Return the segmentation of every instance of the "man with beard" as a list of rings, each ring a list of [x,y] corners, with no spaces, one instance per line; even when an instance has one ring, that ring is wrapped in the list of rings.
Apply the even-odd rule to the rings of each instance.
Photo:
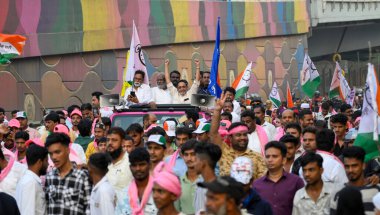
[[[110,159],[108,155],[104,153],[96,153],[89,156],[88,167],[90,179],[94,186],[91,193],[90,207],[91,213],[89,214],[94,215],[113,214],[115,210],[116,198],[116,194],[108,180],[106,174],[108,171],[108,166]]]
[[[208,90],[208,86],[210,82],[210,72],[208,71],[202,71],[201,72],[200,71],[201,77],[199,89],[197,93],[200,94],[210,95],[210,92]]]
[[[20,127],[22,131],[25,131],[29,133],[30,139],[40,138],[40,135],[36,129],[32,128],[28,125],[28,119],[26,113],[27,112],[21,111],[16,113],[16,118],[20,123]]]
[[[75,109],[71,112],[70,117],[72,125],[71,129],[70,130],[70,138],[74,143],[74,140],[78,137],[79,133],[78,126],[79,123],[82,119],[82,113],[79,109]]]
[[[265,145],[268,141],[268,137],[266,132],[262,126],[256,124],[256,119],[255,115],[253,111],[244,111],[241,115],[241,122],[243,122],[249,128],[248,133],[249,131],[248,138],[249,142],[248,143],[248,148],[252,150],[263,155],[264,155],[264,149]]]
[[[334,196],[337,190],[333,184],[327,182],[323,182],[322,177],[323,169],[322,165],[323,163],[323,159],[320,155],[313,152],[307,152],[301,159],[301,164],[304,178],[306,182],[306,186],[296,192],[293,202],[293,208],[292,215],[315,214],[330,214],[330,202]]]
[[[48,152],[45,147],[33,144],[28,147],[26,153],[28,169],[17,185],[15,198],[17,202],[21,214],[28,214],[35,215],[46,214],[46,207],[45,194],[42,187],[40,176],[46,175],[46,171],[48,166]]]
[[[47,174],[45,188],[47,204],[47,214],[89,214],[90,212],[89,206],[91,191],[91,185],[89,181],[88,173],[86,170],[77,168],[78,167],[69,160],[70,148],[69,146],[70,142],[70,138],[64,133],[52,133],[47,139],[45,145],[54,164],[55,168]]]
[[[219,145],[222,150],[222,157],[219,163],[220,167],[220,175],[229,175],[231,166],[235,158],[240,156],[244,156],[249,158],[253,160],[254,166],[254,180],[264,175],[266,171],[265,163],[262,157],[259,153],[253,151],[248,148],[249,139],[248,138],[249,129],[247,125],[240,122],[232,123],[228,130],[228,134],[227,139],[231,144],[231,146],[227,145],[223,140],[221,136],[218,131],[220,125],[221,111],[227,98],[226,94],[222,94],[221,98],[216,102],[213,116],[211,122],[211,127],[210,132],[211,142]]]
[[[186,80],[179,80],[176,88],[169,77],[169,63],[170,63],[169,59],[165,59],[165,79],[169,90],[173,100],[173,104],[191,104],[191,96],[192,94],[196,94],[200,83],[199,84],[200,76],[200,63],[198,59],[195,59],[196,69],[196,76],[190,89],[189,90],[188,83]]]
[[[216,179],[211,182],[206,182],[198,183],[198,186],[202,187],[207,189],[207,200],[205,204],[206,209],[208,214],[219,215],[219,214],[224,215],[239,215],[248,214],[240,209],[240,205],[241,201],[244,196],[244,192],[242,183],[238,182],[233,178],[228,176],[224,176]]]
[[[91,121],[91,123],[94,119],[94,115],[92,105],[89,103],[85,103],[81,105],[81,110],[83,118],[83,119],[87,119]]]
[[[276,129],[274,125],[265,120],[266,115],[265,114],[265,109],[263,105],[257,105],[253,107],[254,112],[256,117],[259,119],[261,124],[260,125],[266,132],[268,137],[268,141],[272,141],[276,134]]]
[[[129,167],[130,163],[128,157],[128,153],[124,152],[122,148],[123,140],[124,142],[125,133],[123,129],[119,127],[114,127],[109,130],[107,137],[107,151],[112,159],[112,163],[108,167],[109,170],[107,174],[107,178],[113,187],[117,195],[117,199],[121,199],[122,195],[123,195],[122,190],[129,185],[132,179],[132,174]]]
[[[356,146],[352,146],[343,150],[343,158],[345,170],[347,176],[349,181],[345,186],[352,186],[356,188],[361,192],[362,196],[362,200],[364,204],[365,214],[374,214],[374,210],[375,208],[372,202],[372,198],[380,191],[380,187],[378,183],[374,184],[365,178],[364,174],[365,164],[364,159],[366,154],[363,148]],[[336,201],[333,202],[331,207],[332,209],[330,214],[336,214]]]
[[[133,86],[128,88],[125,92],[124,100],[130,105],[137,104],[150,104],[152,107],[154,104],[152,96],[152,92],[150,86],[144,83],[145,76],[145,72],[144,72],[140,70],[136,70],[134,74],[133,81]]]
[[[304,109],[299,112],[299,121],[302,129],[304,129],[309,126],[313,126],[314,125],[313,114],[309,109]]]
[[[123,190],[122,195],[118,202],[116,209],[115,214],[157,214],[157,209],[153,201],[152,195],[153,179],[149,171],[151,163],[150,158],[148,151],[144,148],[137,148],[131,152],[129,156],[130,166],[130,170],[133,176],[133,179],[129,186]]]
[[[161,73],[160,73],[156,76],[157,78],[157,87],[155,87],[151,88],[152,92],[153,101],[157,104],[172,104],[172,98],[170,92],[167,87],[167,85],[165,79],[165,74]],[[173,74],[176,75],[178,74]]]

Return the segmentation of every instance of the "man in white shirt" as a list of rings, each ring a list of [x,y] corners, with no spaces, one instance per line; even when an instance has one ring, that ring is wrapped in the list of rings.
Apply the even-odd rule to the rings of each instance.
[[[142,83],[144,82],[145,74],[142,70],[137,70],[134,75],[133,82],[133,86],[128,88],[125,92],[124,100],[126,101],[128,105],[139,104],[145,104],[154,105],[152,95],[151,89],[149,85]]]
[[[5,149],[0,149],[0,167],[1,171],[0,180],[0,191],[8,194],[14,197],[15,195],[16,188],[17,184],[21,178],[25,173],[27,169],[26,166],[16,161],[15,155],[10,151]]]
[[[155,87],[151,88],[152,92],[153,101],[157,104],[172,104],[172,97],[168,88],[167,87],[165,80],[165,76],[163,73],[159,73],[157,76],[157,87]]]
[[[233,103],[233,112],[237,114],[239,117],[241,113],[240,103],[235,100],[236,90],[234,88],[230,87],[226,87],[224,90],[224,92],[227,98],[226,101],[229,101]]]
[[[170,63],[169,59],[165,59],[165,78],[167,85],[168,88],[172,97],[172,100],[173,104],[191,104],[191,98],[192,94],[196,94],[198,90],[198,88],[200,84],[200,63],[198,59],[195,59],[196,71],[196,76],[190,89],[188,89],[188,82],[185,80],[179,80],[176,88],[171,81],[169,74],[169,63]]]
[[[318,131],[316,137],[317,148],[316,153],[322,156],[323,160],[323,168],[324,170],[322,176],[322,180],[325,182],[329,182],[338,185],[344,184],[348,182],[348,179],[346,175],[343,163],[335,156],[331,153],[334,145],[335,136],[333,131],[328,129],[323,129]],[[301,168],[299,174],[301,177],[303,176],[302,169]]]
[[[248,148],[264,156],[265,148],[266,143],[267,145],[268,139],[267,134],[263,128],[259,125],[256,124],[255,116],[254,112],[250,111],[244,111],[241,115],[241,122],[247,125],[249,129],[248,140]]]
[[[254,111],[256,117],[259,118],[260,122],[261,122],[261,126],[265,129],[266,132],[268,137],[268,141],[273,141],[276,134],[276,129],[274,125],[270,123],[265,120],[265,109],[262,105],[258,105],[253,107]]]
[[[108,171],[108,165],[110,162],[110,158],[106,154],[102,153],[94,153],[89,157],[88,166],[89,173],[90,179],[93,184],[90,200],[90,214],[92,215],[113,214],[115,210],[116,199],[116,195],[114,190],[112,186],[107,179],[106,175]]]
[[[231,114],[232,116],[232,123],[239,122],[240,122],[240,113],[239,115],[234,112],[234,107],[235,107],[233,102],[231,101],[226,101],[224,104],[223,108],[223,112],[227,112]]]
[[[17,185],[15,198],[21,214],[40,215],[46,214],[46,207],[45,194],[42,188],[42,183],[40,177],[41,175],[45,175],[47,170],[48,164],[48,152],[46,148],[35,144],[33,144],[28,147],[26,154],[28,169]]]
[[[121,199],[122,194],[123,196],[122,190],[129,185],[132,180],[132,174],[130,170],[130,163],[128,157],[128,153],[124,152],[122,148],[122,144],[125,136],[125,132],[122,128],[118,127],[114,127],[109,130],[107,137],[107,151],[109,155],[110,155],[112,159],[112,163],[108,167],[109,170],[107,174],[107,177],[110,183],[113,187],[117,195],[118,199]]]

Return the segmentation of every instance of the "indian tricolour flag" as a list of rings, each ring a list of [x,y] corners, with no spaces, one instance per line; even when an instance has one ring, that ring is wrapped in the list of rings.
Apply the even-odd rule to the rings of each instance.
[[[379,155],[379,151],[377,146],[379,143],[379,118],[379,112],[380,96],[378,79],[377,79],[374,67],[372,64],[368,64],[368,70],[365,88],[365,92],[363,92],[363,103],[362,114],[360,123],[359,128],[358,135],[354,143],[354,145],[362,147],[366,152],[365,162],[375,157]]]
[[[315,66],[308,55],[309,54],[305,54],[302,70],[300,72],[300,78],[302,91],[309,97],[312,98],[315,92],[318,88],[320,84],[321,80],[318,72]]]
[[[251,74],[252,61],[247,66],[244,71],[243,70],[235,80],[232,85],[232,86],[236,91],[235,99],[236,98],[240,98],[240,97],[245,95],[248,92],[250,80]]]
[[[23,48],[25,44],[26,38],[20,35],[15,35],[1,34],[0,32],[0,64],[6,64],[10,63],[10,59],[15,57],[21,55]]]
[[[281,101],[280,96],[278,90],[277,84],[278,83],[274,82],[272,88],[272,89],[269,96],[270,101],[273,103],[276,108],[279,108],[281,105]]]
[[[123,86],[121,92],[121,96],[126,96],[128,95],[124,95],[125,91],[127,88],[132,86],[132,85],[134,74],[136,70],[140,70],[144,72],[145,74],[144,82],[145,84],[149,84],[149,80],[145,63],[144,55],[142,49],[142,47],[134,20],[133,21],[133,29],[130,47],[130,49],[127,53],[126,62],[126,67],[124,73],[124,79]]]

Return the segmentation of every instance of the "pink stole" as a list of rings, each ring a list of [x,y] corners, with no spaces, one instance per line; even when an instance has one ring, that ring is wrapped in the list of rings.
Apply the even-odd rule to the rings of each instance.
[[[148,201],[150,197],[153,185],[153,177],[149,176],[149,180],[147,185],[144,191],[140,205],[138,203],[138,191],[137,186],[135,180],[132,181],[129,187],[128,193],[129,197],[129,202],[132,209],[132,214],[135,215],[144,215],[144,210],[145,206]]]
[[[26,157],[26,155],[23,159],[18,161],[19,162],[23,164],[27,164]],[[16,150],[15,155],[16,159],[18,159],[18,150]]]
[[[317,153],[323,154],[327,155],[331,157],[335,160],[339,162],[342,166],[343,168],[344,166],[344,165],[340,159],[333,154],[325,151],[317,150]]]
[[[280,127],[277,128],[277,133],[275,137],[275,140],[279,141],[282,136],[284,136],[285,133],[284,128]]]
[[[3,169],[1,170],[0,177],[0,181],[3,181],[9,173],[11,170],[15,161],[15,158],[13,152],[12,154],[8,153],[10,152],[4,151],[3,154],[9,156],[9,160],[7,166]]]
[[[261,152],[264,157],[265,154],[265,146],[268,142],[268,138],[266,133],[264,129],[264,128],[259,125],[256,125],[256,130],[258,137],[260,141],[261,148]]]
[[[172,155],[172,156],[168,163],[166,167],[168,170],[172,170],[175,165],[177,157],[178,157],[180,149],[177,149]]]

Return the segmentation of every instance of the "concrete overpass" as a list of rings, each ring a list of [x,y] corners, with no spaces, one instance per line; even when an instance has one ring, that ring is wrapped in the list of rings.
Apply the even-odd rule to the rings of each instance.
[[[375,64],[378,73],[380,66],[380,0],[312,0],[310,4],[311,14],[311,24],[308,41],[309,53],[313,60],[316,61],[316,65],[323,78],[321,89],[323,93],[328,91],[335,65],[332,60],[335,53],[339,53],[343,59],[341,65],[347,72],[347,77],[350,84],[359,87],[364,85],[367,72],[367,63],[370,61]],[[371,46],[371,57],[369,52]]]

